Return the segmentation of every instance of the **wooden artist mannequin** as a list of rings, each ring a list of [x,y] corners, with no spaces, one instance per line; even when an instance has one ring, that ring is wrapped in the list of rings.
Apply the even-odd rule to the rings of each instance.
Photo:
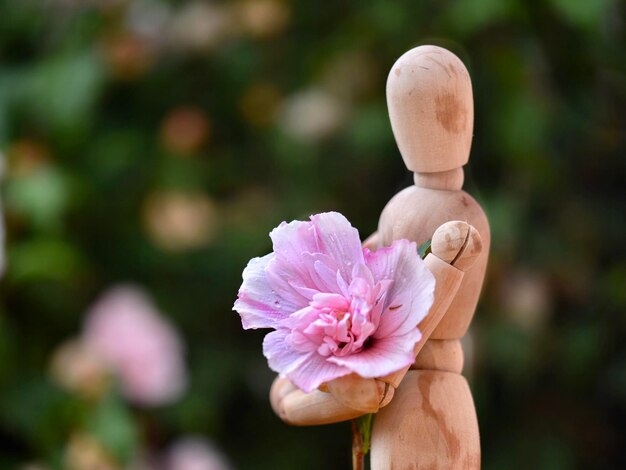
[[[463,352],[459,341],[466,333],[474,313],[485,274],[490,237],[487,219],[477,202],[462,190],[464,165],[468,161],[473,129],[473,103],[470,77],[462,62],[451,52],[435,46],[421,46],[406,52],[392,67],[387,83],[387,98],[392,129],[405,164],[414,174],[415,184],[394,195],[381,214],[378,231],[364,243],[372,249],[389,245],[396,239],[409,239],[421,244],[432,238],[432,252],[424,260],[436,279],[435,300],[427,316],[419,325],[423,336],[415,348],[416,360],[412,366],[389,376],[375,379],[365,379],[352,375],[335,380],[309,394],[303,393],[283,378],[276,378],[270,396],[274,411],[286,422],[296,425],[324,424],[348,420],[369,412],[377,412],[372,435],[371,466],[373,470],[416,468],[443,469],[476,469],[480,467],[480,450],[478,428],[472,396],[465,378],[460,374],[463,366]]]

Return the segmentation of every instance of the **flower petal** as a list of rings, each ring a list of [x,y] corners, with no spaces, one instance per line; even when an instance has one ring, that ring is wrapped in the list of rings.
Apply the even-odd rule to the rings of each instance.
[[[266,269],[267,282],[270,289],[276,293],[276,295],[286,300],[291,304],[300,307],[300,308],[308,304],[312,297],[306,290],[306,288],[300,289],[294,286],[294,282],[301,274],[295,270],[293,265],[289,266],[282,263],[275,257],[268,265]],[[299,281],[297,286],[306,281]]]
[[[310,221],[293,221],[289,223],[283,222],[277,227],[270,232],[270,237],[273,243],[273,248],[274,252],[285,258],[298,262],[301,254],[306,252],[313,253],[320,253],[320,248],[319,243],[314,226]]]
[[[286,340],[289,330],[281,329],[269,333],[264,337],[263,344],[263,353],[268,360],[269,367],[276,372],[282,375],[285,375],[302,364],[307,358],[308,354],[299,352],[292,349]]]
[[[407,240],[398,240],[388,247],[383,247],[373,253],[366,251],[365,255],[367,264],[377,281],[385,279],[393,279],[386,296],[384,309],[379,326],[374,336],[380,338],[405,334],[417,326],[428,313],[434,299],[435,278],[418,255],[416,244]]]
[[[271,369],[280,374],[289,378],[293,384],[305,392],[309,393],[323,383],[350,373],[350,369],[328,362],[316,352],[299,352],[291,348],[287,339],[290,330],[282,328],[266,335],[263,342],[263,351]]]
[[[358,232],[343,215],[336,212],[329,212],[311,216],[311,220],[315,227],[321,250],[320,251],[328,255],[338,263],[338,267],[344,279],[349,280],[352,273],[353,266],[364,262],[363,252]]]
[[[372,378],[381,377],[397,371],[413,363],[414,359],[413,352],[413,346],[421,339],[421,334],[416,327],[405,335],[378,339],[373,339],[371,343],[364,349],[358,353],[342,357],[338,356],[329,357],[327,360],[341,366],[343,366],[365,378]]]
[[[293,303],[301,307],[307,304],[318,291],[315,278],[319,278],[309,260],[304,255],[308,253],[317,253],[320,249],[314,226],[311,222],[294,221],[289,223],[283,222],[270,233],[273,244],[275,257],[267,268],[269,286],[281,296]]]
[[[268,283],[280,295],[299,306],[303,306],[303,302],[310,302],[313,296],[319,292],[341,292],[341,288],[338,284],[338,270],[343,279],[350,279],[353,267],[364,262],[358,233],[341,214],[332,212],[311,216],[311,222],[296,221],[289,223],[283,223],[269,234],[273,242],[275,258],[268,267]]]
[[[327,358],[320,356],[318,353],[314,352],[309,354],[303,362],[286,374],[292,383],[306,393],[308,393],[319,387],[323,383],[350,374],[351,370],[348,368],[328,361]]]
[[[312,277],[320,291],[321,292],[341,293],[340,287],[338,286],[337,279],[338,263],[327,255],[320,253],[315,254],[305,254],[312,269]]]
[[[319,242],[316,234],[315,228],[311,222],[295,221],[288,223],[283,222],[279,226],[272,230],[270,234],[273,244],[273,250],[275,254],[277,271],[287,278],[296,283],[303,286],[311,286],[312,284],[309,274],[309,267],[306,261],[302,256],[303,253],[316,253],[320,252]]]
[[[267,266],[274,259],[274,254],[270,253],[266,256],[250,260],[243,272],[243,282],[238,294],[238,298],[235,303],[233,309],[239,313],[241,318],[244,329],[269,328],[275,327],[276,323],[300,308],[289,299],[281,296],[269,286],[266,271]]]

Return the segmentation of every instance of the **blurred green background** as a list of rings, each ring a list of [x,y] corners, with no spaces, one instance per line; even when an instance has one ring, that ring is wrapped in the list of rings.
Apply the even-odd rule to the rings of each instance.
[[[484,207],[492,224],[492,250],[487,284],[466,345],[470,380],[479,414],[484,469],[626,469],[626,259],[625,255],[626,105],[625,5],[617,0],[302,1],[170,2],[151,0],[0,0],[0,149],[4,169],[2,197],[6,235],[6,266],[1,288],[0,327],[0,468],[141,468],[142,455],[159,455],[181,436],[202,436],[237,469],[349,469],[349,424],[310,428],[288,428],[272,414],[267,397],[273,377],[260,350],[264,331],[244,332],[232,307],[246,262],[271,250],[268,233],[277,223],[328,210],[341,211],[365,236],[375,229],[379,214],[393,193],[412,183],[394,144],[385,106],[385,76],[396,58],[415,45],[430,43],[448,47],[466,63],[473,80],[475,100],[475,137],[465,185]],[[50,365],[60,346],[80,333],[86,313],[97,297],[114,285],[129,282],[142,287],[179,333],[185,346],[189,381],[185,394],[174,403],[149,407],[132,405],[110,387],[94,399],[59,383]],[[93,453],[94,461],[71,457]]]

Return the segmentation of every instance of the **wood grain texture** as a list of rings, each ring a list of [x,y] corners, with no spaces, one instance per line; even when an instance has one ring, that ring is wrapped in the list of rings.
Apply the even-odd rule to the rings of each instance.
[[[415,185],[422,188],[454,191],[462,189],[464,178],[464,173],[462,168],[455,168],[448,171],[432,173],[414,173],[414,179]]]
[[[363,415],[363,411],[353,409],[336,400],[332,394],[318,390],[306,394],[293,386],[288,379],[277,377],[274,382],[270,392],[270,401],[275,414],[286,423],[297,426],[306,426],[327,424],[350,420]]]
[[[471,81],[464,64],[451,52],[436,46],[420,46],[409,51],[400,57],[392,67],[387,80],[387,101],[392,128],[398,147],[407,167],[412,171],[418,173],[426,173],[447,171],[463,166],[468,160],[472,137],[473,123],[473,101]]]
[[[438,370],[460,374],[463,370],[464,358],[463,349],[459,340],[436,340],[432,338],[423,346],[410,370]]]
[[[464,377],[458,374],[440,371],[412,371],[408,372],[391,403],[377,413],[372,434],[371,463],[372,470],[443,469],[474,470],[480,468],[480,446],[477,421],[471,392]]]
[[[469,270],[481,254],[483,248],[481,236],[473,226],[461,221],[451,221],[444,224],[438,228],[433,237],[431,247],[432,251],[437,254],[440,259],[463,271]]]
[[[378,232],[382,246],[389,246],[394,240],[406,238],[421,244],[432,238],[436,229],[444,223],[455,220],[465,221],[475,227],[482,240],[481,253],[476,259],[471,269],[466,273],[457,295],[453,300],[449,309],[431,336],[434,339],[455,339],[464,336],[472,319],[481,290],[486,269],[490,242],[490,233],[487,219],[482,209],[474,199],[464,191],[450,191],[410,186],[394,196],[383,210],[379,223]]]
[[[386,384],[380,381],[373,379],[363,379],[355,374],[351,374],[331,381],[327,384],[328,390],[339,402],[348,407],[366,413],[374,413],[378,410],[387,390]]]

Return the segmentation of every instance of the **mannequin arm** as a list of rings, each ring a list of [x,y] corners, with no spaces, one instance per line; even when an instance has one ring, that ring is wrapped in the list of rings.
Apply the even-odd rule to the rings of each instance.
[[[348,420],[369,413],[375,412],[390,402],[394,392],[410,367],[406,368],[379,379],[364,379],[353,374],[331,381],[319,390],[307,394],[296,388],[285,378],[277,378],[274,382],[270,394],[272,406],[277,415],[287,423],[295,425],[310,425],[325,424]],[[416,357],[449,307],[459,288],[465,271],[470,268],[482,248],[478,232],[466,222],[448,222],[440,227],[433,236],[432,253],[425,258],[425,262],[435,277],[436,281],[434,301],[428,314],[419,325],[422,337],[415,347],[414,352]],[[375,237],[376,233],[365,241],[366,243]]]
[[[435,299],[427,317],[419,324],[419,328],[422,333],[422,339],[415,345],[414,352],[416,358],[447,311],[455,297],[460,286],[465,271],[469,270],[478,256],[482,251],[482,243],[480,235],[474,227],[464,222],[452,221],[440,226],[434,234],[431,246],[432,253],[425,258],[425,262],[436,278]],[[409,369],[410,366],[380,379],[394,387],[397,388]]]

